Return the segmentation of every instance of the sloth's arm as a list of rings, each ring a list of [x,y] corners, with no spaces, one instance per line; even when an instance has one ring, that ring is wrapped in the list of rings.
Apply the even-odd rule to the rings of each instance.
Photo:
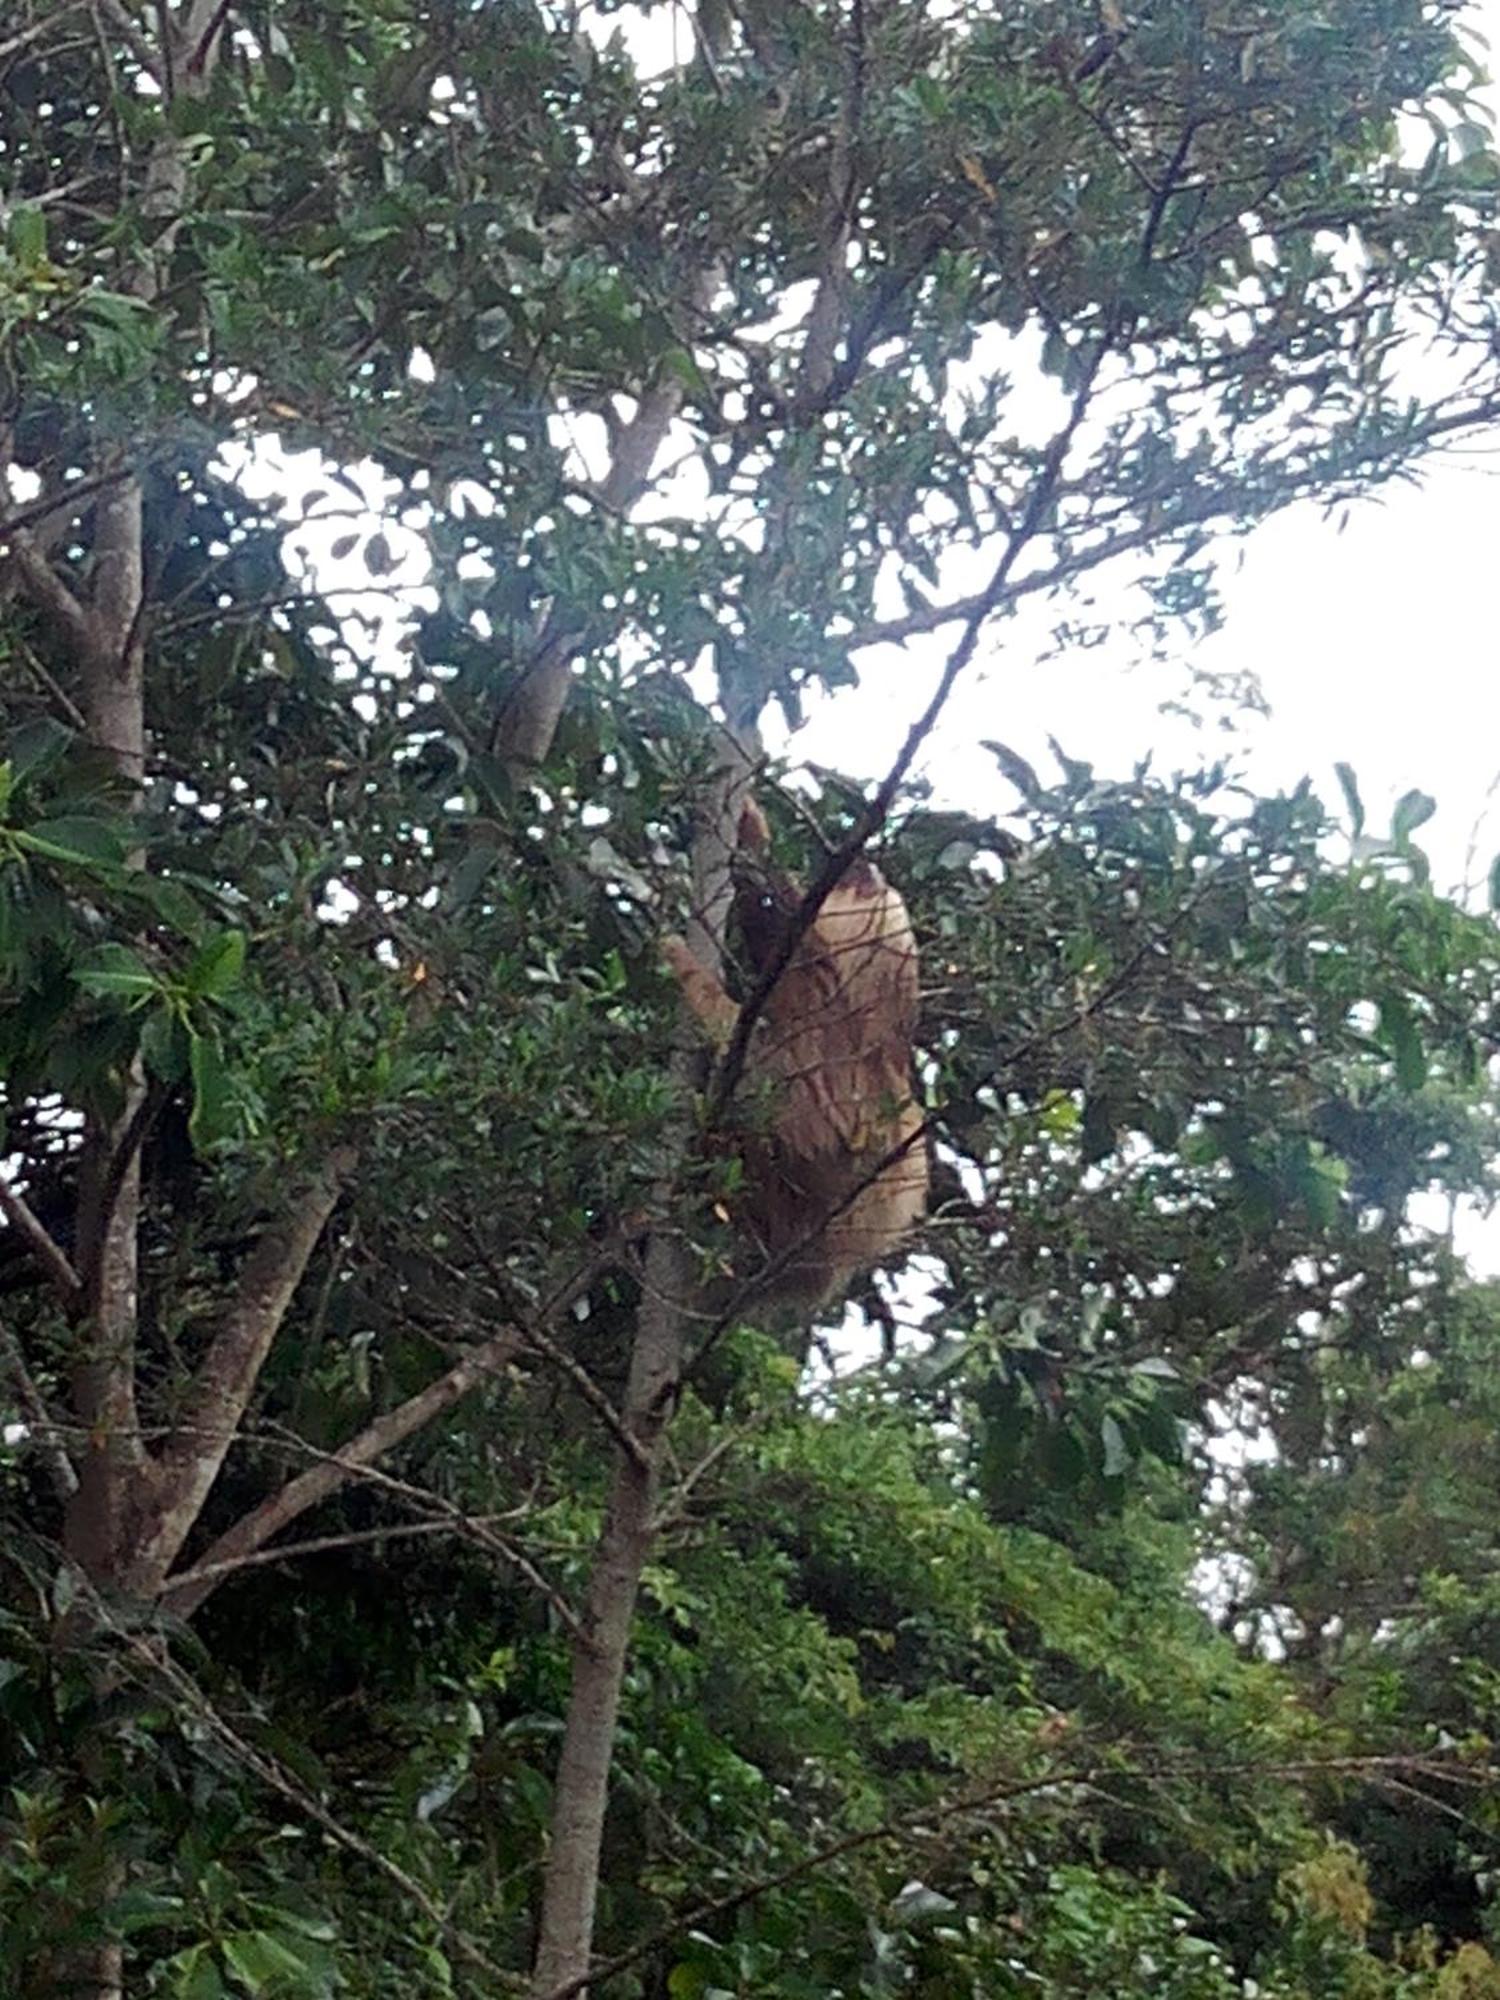
[[[701,965],[680,935],[668,934],[661,939],[662,956],[677,979],[688,1007],[713,1040],[721,1044],[727,1043],[733,1033],[740,1010],[718,979]]]

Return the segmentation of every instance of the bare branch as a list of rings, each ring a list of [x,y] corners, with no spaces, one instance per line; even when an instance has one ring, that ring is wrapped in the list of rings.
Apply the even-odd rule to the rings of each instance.
[[[201,75],[208,63],[216,41],[224,27],[232,10],[233,0],[202,0],[194,7],[185,29],[185,40],[191,48],[186,67],[188,76]]]
[[[62,0],[62,4],[55,5],[40,19],[21,31],[0,42],[0,61],[17,53],[42,37],[71,15],[82,12],[92,4],[92,0]]]
[[[28,503],[8,514],[0,523],[0,560],[12,555],[14,537],[22,532],[36,528],[64,509],[73,510],[79,502],[89,499],[137,477],[142,467],[120,465],[106,471],[70,482],[61,493]]]
[[[36,606],[59,627],[75,651],[81,656],[90,653],[97,643],[98,625],[91,612],[73,593],[38,548],[27,531],[12,525],[5,530],[11,561],[22,588]]]
[[[26,1243],[70,1312],[76,1310],[81,1302],[82,1288],[79,1276],[68,1257],[36,1215],[22,1194],[4,1177],[0,1175],[0,1210],[9,1225]]]
[[[460,1520],[443,1517],[382,1525],[282,1543],[221,1562],[199,1564],[173,1578],[173,1588],[217,1581],[246,1569],[268,1567],[302,1558],[391,1542],[443,1535],[461,1536],[467,1531],[484,1530],[515,1516],[511,1514],[467,1515]]]
[[[93,11],[96,17],[102,16],[129,47],[132,55],[144,72],[159,83],[163,80],[159,58],[121,0],[94,0]]]
[[[854,148],[863,113],[865,56],[863,0],[852,0],[843,95],[832,151],[829,178],[829,211],[825,225],[826,248],[808,322],[800,367],[799,400],[821,403],[834,382],[838,341],[844,330],[849,283],[849,250],[852,237],[858,187]]]
[[[11,635],[11,641],[22,663],[51,698],[72,727],[81,734],[86,732],[87,720],[80,708],[21,635],[17,632]]]
[[[166,1607],[182,1618],[189,1618],[233,1565],[262,1547],[298,1517],[369,1469],[383,1456],[466,1396],[474,1387],[512,1362],[525,1343],[520,1330],[509,1327],[475,1348],[431,1384],[374,1421],[337,1451],[297,1476],[243,1517],[214,1541],[194,1569],[166,1582],[162,1592]]]

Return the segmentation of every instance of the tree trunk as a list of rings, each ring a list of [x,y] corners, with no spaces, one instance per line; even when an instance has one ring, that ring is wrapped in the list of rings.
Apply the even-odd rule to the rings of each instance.
[[[601,1851],[619,1704],[641,1576],[651,1551],[661,1446],[675,1403],[682,1370],[693,1278],[691,1253],[681,1237],[660,1233],[654,1237],[646,1261],[645,1287],[624,1408],[624,1423],[641,1448],[640,1459],[618,1454],[586,1599],[582,1638],[574,1645],[570,1699],[557,1774],[533,1988],[537,2000],[579,1981],[587,1972],[592,1950]]]
[[[617,1455],[584,1607],[581,1638],[574,1644],[570,1699],[555,1783],[551,1831],[531,1989],[533,2000],[583,1991],[592,1953],[603,1837],[619,1706],[641,1577],[652,1549],[661,1452],[680,1388],[699,1290],[692,1247],[684,1235],[664,1224],[650,1241],[622,1417],[639,1451]],[[715,781],[694,842],[691,935],[704,963],[719,965],[733,892],[730,869],[737,825],[753,767],[753,729],[745,727],[730,734],[724,763]],[[677,1112],[669,1138],[670,1168],[657,1195],[657,1213],[665,1219],[680,1209],[682,1173],[693,1146],[692,1094],[701,1084],[704,1055],[685,1016],[672,1066]]]
[[[64,1512],[64,1553],[101,1596],[90,1590],[57,1625],[59,1645],[99,1637],[99,1604],[129,1587],[134,1550],[152,1494],[153,1465],[143,1440],[136,1405],[141,1110],[147,1085],[139,1058],[129,1066],[118,1103],[86,1119],[81,1148],[77,1237],[83,1289],[71,1386],[73,1409],[83,1440],[75,1490]],[[115,768],[126,811],[138,810],[143,798],[147,732],[143,622],[145,579],[142,486],[128,473],[102,489],[93,510],[89,599],[78,600],[49,567],[39,592],[73,642],[79,708],[86,736]],[[187,157],[180,139],[170,131],[157,142],[145,164],[141,212],[158,225],[155,238],[122,274],[123,287],[147,304],[155,300],[188,193]],[[124,1951],[121,1941],[99,1934],[60,1948],[47,1969],[49,1988],[74,2000],[124,2000]],[[201,94],[213,69],[213,0],[197,0],[179,22],[161,12],[164,66],[180,95]],[[97,1732],[86,1732],[76,1754],[81,1801],[98,1799],[111,1785],[109,1741]],[[126,1880],[124,1861],[110,1856],[101,1865],[82,1928],[95,1931]],[[101,1659],[91,1674],[99,1701],[113,1689],[111,1668]],[[39,555],[29,567],[32,584],[40,582]]]

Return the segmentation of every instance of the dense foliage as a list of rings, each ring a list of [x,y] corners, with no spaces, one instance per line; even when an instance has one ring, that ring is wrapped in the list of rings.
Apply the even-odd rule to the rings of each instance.
[[[6,1416],[0,1474],[0,1991],[85,1995],[655,1994],[1481,1996],[1500,1993],[1492,1886],[1497,1299],[1411,1211],[1492,1197],[1500,938],[1429,884],[1416,793],[1373,838],[1350,777],[1337,823],[1310,792],[1248,799],[1227,772],[1038,775],[997,743],[994,797],[941,811],[908,771],[945,694],[1018,605],[1100,571],[1160,645],[1212,623],[1218,539],[1301,497],[1350,500],[1500,411],[1494,158],[1472,108],[1477,72],[1451,7],[1399,0],[914,7],[891,0],[647,9],[632,45],[596,13],[505,2],[22,0],[0,32],[0,728],[0,1371]],[[908,754],[874,786],[828,772],[758,776],[778,861],[810,882],[869,847],[910,903],[924,953],[918,1064],[938,1193],[910,1268],[876,1273],[812,1340],[754,1309],[732,1130],[758,1106],[681,1034],[657,936],[686,917],[732,962],[722,827],[756,760],[755,723],[858,670],[914,717]],[[940,634],[939,691],[886,650]],[[1414,404],[1401,371],[1420,344],[1438,390]],[[953,552],[990,581],[955,596]]]

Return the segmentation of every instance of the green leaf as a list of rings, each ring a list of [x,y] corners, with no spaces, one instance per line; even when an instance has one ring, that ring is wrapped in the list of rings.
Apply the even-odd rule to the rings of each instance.
[[[1392,992],[1384,996],[1379,1003],[1380,1028],[1383,1041],[1393,1057],[1398,1083],[1408,1092],[1420,1089],[1427,1080],[1427,1061],[1417,1020],[1404,995]]]
[[[178,1915],[184,1908],[182,1897],[157,1891],[144,1884],[126,1886],[108,1905],[108,1917],[111,1924],[125,1934],[161,1926],[170,1918]]]
[[[1054,1089],[1044,1098],[1040,1112],[1040,1123],[1043,1131],[1051,1138],[1062,1140],[1076,1135],[1082,1123],[1082,1115],[1072,1095],[1060,1089]]]
[[[996,740],[986,740],[982,746],[994,756],[1003,774],[1016,788],[1029,803],[1036,804],[1043,795],[1043,789],[1035,772],[1027,760],[1008,746]]]
[[[311,1967],[281,1939],[264,1930],[242,1932],[225,1938],[222,1943],[223,1955],[232,1973],[252,1994],[317,1991],[310,1979]]]
[[[453,916],[461,913],[472,899],[499,857],[499,847],[476,838],[453,869],[450,879],[447,900],[448,909]]]
[[[1350,817],[1353,835],[1357,838],[1362,831],[1365,823],[1365,811],[1352,766],[1345,762],[1335,762],[1334,769],[1342,790]]]
[[[151,310],[144,302],[129,295],[103,289],[93,289],[81,295],[78,301],[78,312],[127,339],[140,340],[152,324]]]
[[[44,774],[58,762],[77,739],[74,731],[51,717],[39,717],[12,732],[9,743],[9,760],[13,774],[14,788],[18,793],[30,779]]]
[[[172,878],[141,873],[129,875],[122,886],[129,895],[146,905],[159,920],[190,941],[202,933],[205,922],[204,912],[189,888],[184,883]]]
[[[1399,845],[1404,843],[1416,829],[1430,820],[1436,810],[1436,799],[1417,788],[1405,793],[1395,807],[1392,820],[1392,838]]]
[[[7,231],[8,246],[20,264],[34,268],[45,261],[47,252],[47,227],[43,211],[35,205],[23,205],[15,208],[10,214]]]
[[[39,822],[14,834],[17,844],[50,860],[74,865],[115,867],[123,863],[129,851],[130,839],[128,831],[119,821],[80,816],[68,816]]]
[[[200,950],[188,968],[184,981],[187,992],[195,998],[219,999],[234,989],[242,978],[247,946],[246,934],[237,930],[225,930],[212,937]]]
[[[12,764],[8,760],[0,763],[0,817],[4,816],[8,811],[14,783]]]
[[[331,1944],[337,1941],[338,1934],[336,1926],[326,1918],[307,1915],[299,1911],[278,1907],[273,1912],[276,1925],[301,1937],[320,1944]]]
[[[149,1072],[165,1084],[180,1083],[188,1073],[190,1059],[187,1030],[175,1012],[164,1008],[151,1011],[141,1033],[141,1054]]]
[[[1180,1372],[1176,1365],[1164,1356],[1148,1356],[1132,1364],[1131,1373],[1138,1375],[1161,1380],[1177,1381],[1181,1379]]]
[[[1491,910],[1500,911],[1500,855],[1497,855],[1491,863],[1488,880],[1488,897]]]
[[[221,2000],[225,1989],[208,1943],[198,1943],[170,1959],[162,1969],[169,1977],[164,1990],[173,1996],[173,2000]]]
[[[189,1120],[189,1134],[194,1148],[201,1151],[238,1135],[239,1123],[231,1082],[215,1037],[189,1030],[189,1063],[193,1086],[193,1102]]]
[[[1090,1164],[1095,1164],[1109,1156],[1115,1150],[1115,1121],[1112,1103],[1106,1095],[1095,1093],[1086,1100],[1082,1129],[1084,1159]]]
[[[1330,1229],[1339,1221],[1349,1170],[1343,1160],[1314,1146],[1298,1177],[1298,1192],[1310,1219],[1317,1228]]]
[[[157,974],[132,950],[121,944],[106,944],[98,948],[91,958],[74,967],[72,976],[76,984],[89,994],[102,997],[117,996],[139,1001],[152,997],[162,989]]]
[[[1100,1435],[1104,1450],[1104,1476],[1111,1479],[1120,1477],[1130,1468],[1132,1456],[1121,1425],[1114,1415],[1106,1413],[1101,1420]]]
[[[660,366],[663,372],[676,378],[692,393],[701,396],[706,396],[711,393],[700,366],[692,354],[685,347],[675,346],[666,349],[660,357]]]

